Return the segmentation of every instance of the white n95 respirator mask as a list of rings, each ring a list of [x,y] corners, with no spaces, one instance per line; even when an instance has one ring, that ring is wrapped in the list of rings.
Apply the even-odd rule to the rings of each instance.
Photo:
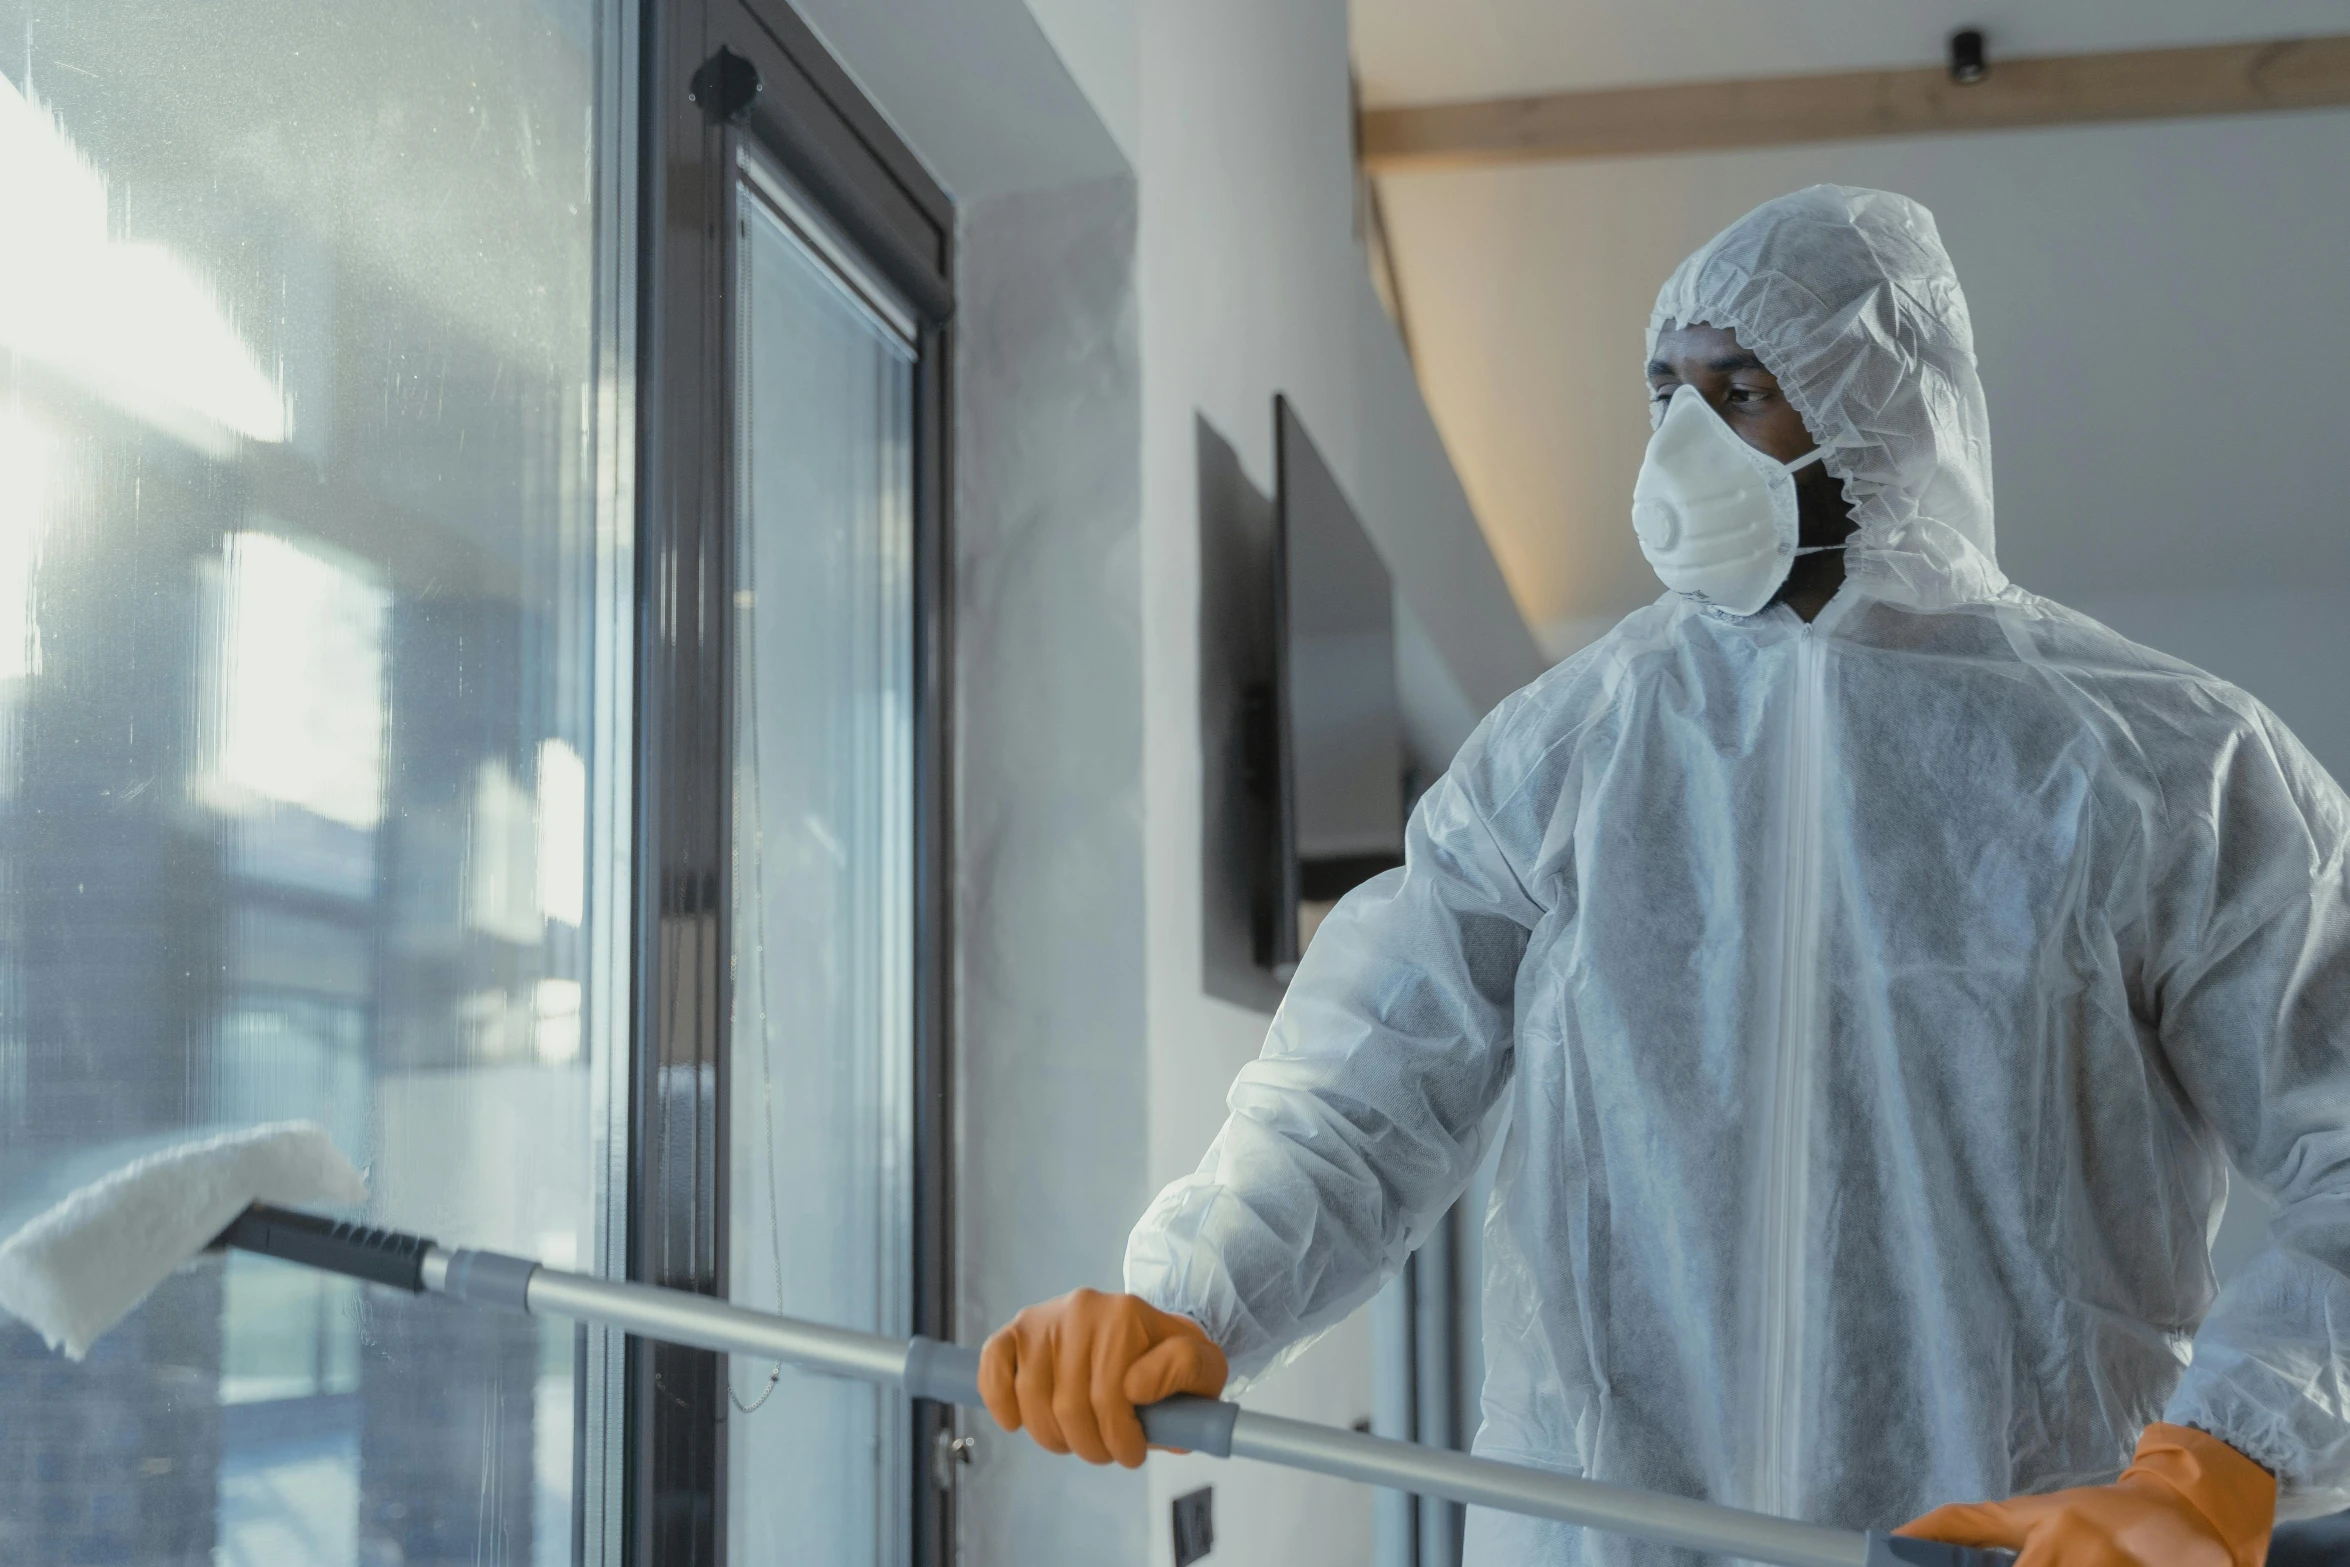
[[[1651,439],[1634,488],[1632,514],[1642,552],[1668,588],[1741,616],[1762,610],[1785,581],[1798,548],[1798,502],[1793,475],[1825,455],[1821,448],[1785,465],[1749,445],[1733,431],[1695,388],[1685,385],[1675,391]]]

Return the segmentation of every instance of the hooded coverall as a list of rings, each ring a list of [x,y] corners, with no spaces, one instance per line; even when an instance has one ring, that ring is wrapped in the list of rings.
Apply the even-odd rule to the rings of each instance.
[[[1994,560],[1988,427],[1964,299],[1927,211],[1887,193],[1818,186],[1760,207],[1687,261],[1664,287],[1651,325],[1724,325],[1777,376],[1854,509],[1845,586],[1811,624],[1779,604],[1742,619],[1668,594],[1498,707],[1412,814],[1405,865],[1355,890],[1321,926],[1202,1166],[1159,1196],[1129,1241],[1127,1288],[1201,1324],[1249,1378],[1368,1300],[1462,1192],[1493,1136],[1505,1139],[1485,1239],[1481,1454],[1853,1528],[1892,1525],[1936,1505],[2111,1480],[2150,1420],[2201,1426],[2276,1473],[2285,1517],[2350,1505],[2350,801],[2274,716],[2242,691],[2007,582]],[[1473,1509],[1471,1567],[1698,1561],[1616,1537]],[[2271,1246],[2217,1291],[2207,1245],[2233,1163],[2279,1203]]]

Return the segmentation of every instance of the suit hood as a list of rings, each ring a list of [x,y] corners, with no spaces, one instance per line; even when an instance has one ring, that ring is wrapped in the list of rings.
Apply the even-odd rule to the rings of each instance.
[[[1858,530],[1847,547],[1847,580],[1874,598],[1927,610],[1992,598],[2007,586],[1996,560],[1988,420],[1965,299],[1930,212],[1904,195],[1818,184],[1767,202],[1733,224],[1680,264],[1659,293],[1646,338],[1652,356],[1659,333],[1675,325],[1709,324],[1732,330],[1772,373],[1825,452],[1824,465],[1842,481]]]

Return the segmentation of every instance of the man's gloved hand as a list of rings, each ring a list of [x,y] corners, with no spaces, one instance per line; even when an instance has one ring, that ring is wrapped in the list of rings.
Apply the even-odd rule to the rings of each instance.
[[[1130,1469],[1143,1463],[1148,1446],[1135,1408],[1181,1392],[1214,1398],[1225,1385],[1229,1369],[1222,1351],[1190,1320],[1158,1310],[1135,1296],[1080,1289],[1057,1299],[1028,1307],[984,1343],[978,1383],[989,1412],[1007,1432],[1025,1427],[1040,1446],[1100,1464],[1114,1460]]]
[[[2266,1470],[2219,1439],[2190,1428],[2158,1423],[2145,1430],[2132,1463],[2112,1485],[2079,1488],[1999,1502],[1939,1507],[1895,1532],[1965,1546],[2019,1550],[2018,1567],[2263,1567],[2274,1517],[2277,1483]]]

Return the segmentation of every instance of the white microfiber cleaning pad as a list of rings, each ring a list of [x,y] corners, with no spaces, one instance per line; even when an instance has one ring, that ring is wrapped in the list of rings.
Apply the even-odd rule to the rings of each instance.
[[[74,1360],[81,1360],[94,1340],[132,1310],[175,1269],[197,1256],[251,1203],[344,1205],[365,1201],[366,1183],[320,1127],[311,1122],[280,1122],[173,1148],[139,1160],[74,1193],[25,1225],[0,1248],[0,1307],[31,1325]]]

